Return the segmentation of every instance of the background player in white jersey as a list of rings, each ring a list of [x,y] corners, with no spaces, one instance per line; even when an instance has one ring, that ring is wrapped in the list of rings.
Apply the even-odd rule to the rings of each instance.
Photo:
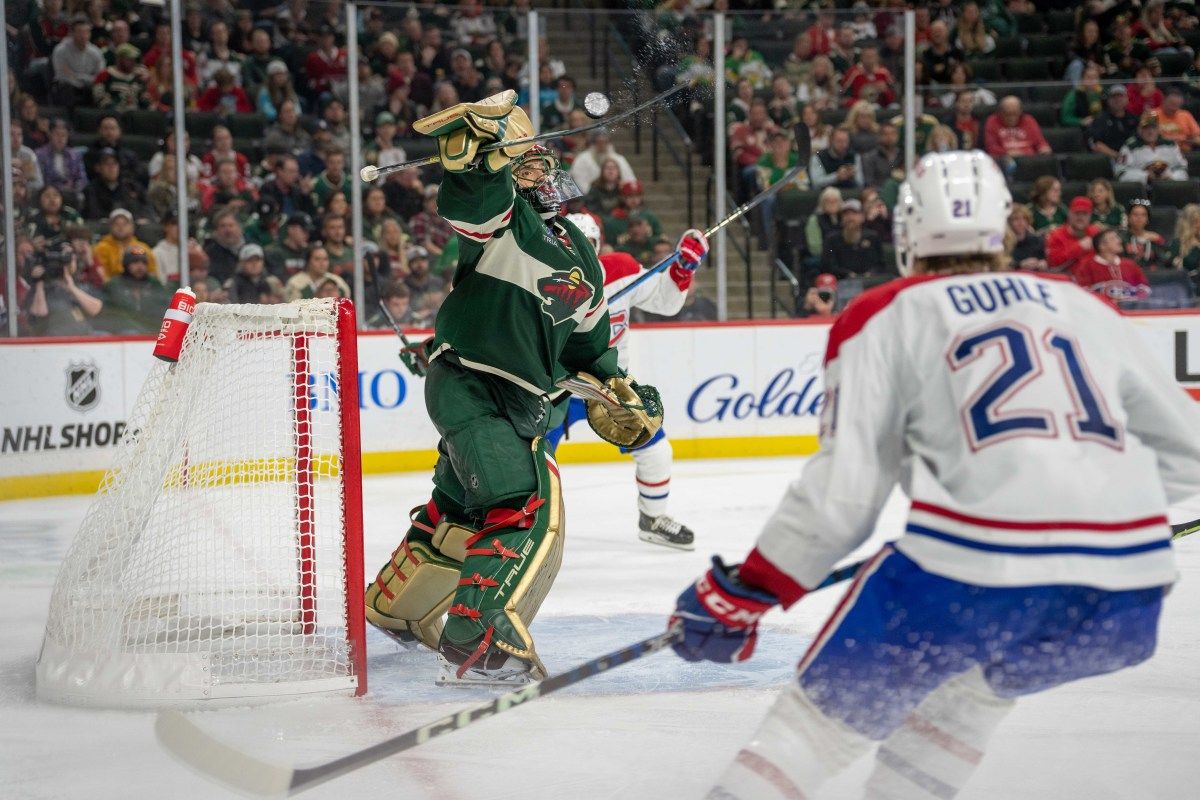
[[[620,367],[627,370],[629,359],[629,326],[631,309],[636,308],[665,316],[675,315],[682,308],[695,271],[708,251],[708,242],[701,230],[689,229],[682,235],[677,246],[681,256],[676,264],[641,283],[632,290],[614,301],[613,296],[638,279],[644,272],[638,261],[627,253],[614,252],[598,256],[605,273],[604,293],[608,302],[611,333],[609,345],[617,348]],[[628,451],[635,461],[635,476],[638,492],[639,522],[639,538],[648,542],[689,550],[694,549],[694,531],[667,515],[673,452],[664,430],[660,428],[656,435],[645,445]],[[585,418],[584,401],[571,397],[564,424],[546,435],[548,442],[554,449],[573,423]],[[599,253],[602,238],[599,226],[590,214],[566,214],[566,219],[575,224]]]
[[[752,655],[759,617],[777,603],[790,607],[871,534],[879,512],[897,481],[913,501],[905,534],[866,564],[801,661],[796,681],[785,689],[754,737],[722,774],[710,798],[810,798],[824,781],[880,742],[865,793],[870,798],[952,798],[980,761],[990,734],[1019,696],[1139,663],[1153,655],[1162,596],[1176,577],[1166,506],[1200,492],[1200,411],[1142,345],[1140,336],[1112,308],[1075,285],[1037,275],[1002,271],[1002,236],[1011,199],[994,162],[980,151],[925,155],[902,187],[895,217],[903,278],[857,297],[832,326],[827,351],[821,449],[786,493],[742,565],[728,566],[715,556],[712,568],[680,596],[672,622],[685,632],[676,652],[690,660],[737,661]]]

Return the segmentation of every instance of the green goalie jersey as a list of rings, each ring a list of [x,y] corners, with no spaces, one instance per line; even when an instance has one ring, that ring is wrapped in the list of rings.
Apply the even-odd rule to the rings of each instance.
[[[549,227],[523,198],[516,195],[509,167],[492,175],[481,169],[445,174],[438,198],[438,210],[458,234],[460,252],[452,289],[438,312],[430,357],[437,358],[450,351],[464,367],[501,376],[536,394],[556,394],[555,381],[575,371],[585,371],[602,379],[621,374],[615,349],[609,347],[610,327],[603,291],[603,271],[590,244],[575,226],[559,217]]]

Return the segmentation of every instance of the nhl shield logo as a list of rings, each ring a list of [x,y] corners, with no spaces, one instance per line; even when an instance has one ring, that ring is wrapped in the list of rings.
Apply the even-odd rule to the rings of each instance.
[[[69,406],[76,411],[85,412],[90,410],[96,406],[100,397],[98,369],[94,361],[72,362],[66,370],[66,400]]]
[[[570,319],[580,307],[586,304],[594,294],[594,288],[585,281],[581,269],[574,268],[569,271],[558,271],[538,281],[537,286],[543,298],[542,311],[550,317],[556,325]]]

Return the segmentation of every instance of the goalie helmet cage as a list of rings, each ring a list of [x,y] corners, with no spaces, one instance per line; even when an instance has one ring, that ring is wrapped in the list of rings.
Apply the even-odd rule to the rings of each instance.
[[[202,701],[249,700],[327,692],[362,693],[366,691],[358,383],[354,310],[350,301],[324,299],[277,305],[199,305],[176,364],[156,361],[141,390],[115,458],[65,558],[56,582],[36,673],[38,697],[58,702],[115,707],[197,705]]]

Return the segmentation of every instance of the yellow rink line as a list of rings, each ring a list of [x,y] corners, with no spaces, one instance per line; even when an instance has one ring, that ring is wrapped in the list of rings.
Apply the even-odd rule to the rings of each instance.
[[[815,435],[767,437],[719,437],[671,440],[675,459],[710,459],[808,455],[817,451],[818,441]],[[21,476],[0,477],[0,501],[65,495],[95,493],[105,473],[102,469]],[[276,480],[292,480],[292,459],[271,459],[251,464],[250,469],[216,464],[201,464],[188,468],[192,482],[245,483]],[[363,454],[363,475],[431,470],[438,455],[434,450],[410,451],[370,452]],[[610,462],[630,458],[604,442],[567,442],[560,444],[555,458],[562,464],[575,464]],[[336,458],[316,456],[313,469],[320,475],[336,474]],[[176,485],[181,482],[177,474],[172,474],[169,484]],[[233,476],[234,480],[219,480],[223,476]]]

